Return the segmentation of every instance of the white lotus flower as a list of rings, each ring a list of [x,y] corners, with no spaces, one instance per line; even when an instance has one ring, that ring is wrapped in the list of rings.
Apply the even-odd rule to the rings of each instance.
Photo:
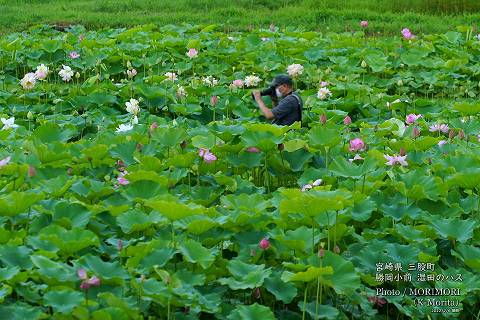
[[[49,71],[48,67],[43,64],[40,65],[36,67],[35,75],[36,79],[40,80],[44,80],[47,76]]]
[[[332,95],[330,90],[328,88],[324,87],[323,87],[321,88],[320,88],[317,94],[317,96],[320,100],[324,100],[331,96]]]
[[[36,77],[34,73],[27,73],[21,80],[20,82],[23,88],[24,89],[28,90],[33,89],[36,83]]]
[[[12,128],[16,128],[19,126],[14,123],[15,119],[15,117],[12,117],[8,119],[2,118],[0,119],[1,121],[4,125],[2,129],[2,130],[6,130]]]
[[[174,81],[178,80],[177,75],[175,73],[171,72],[168,72],[163,75],[165,76],[169,79],[167,80]]]
[[[138,117],[136,116],[134,116],[131,121],[131,123],[135,125],[136,124],[138,124]]]
[[[203,83],[208,86],[212,87],[218,84],[218,80],[216,79],[212,76],[207,76],[207,77],[202,79]]]
[[[302,74],[304,70],[304,67],[300,64],[292,64],[287,67],[287,73],[292,77],[296,77]]]
[[[179,86],[177,90],[176,89],[176,94],[178,98],[185,98],[187,95],[185,88],[183,86]]]
[[[139,105],[139,101],[135,99],[129,99],[131,100],[125,103],[126,107],[126,111],[132,114],[136,115],[139,113],[140,109]]]
[[[133,129],[133,125],[131,124],[121,124],[117,127],[116,132],[119,133],[129,131]]]
[[[69,66],[62,65],[63,69],[59,71],[59,74],[63,81],[69,82],[73,76],[75,74]]]
[[[261,80],[258,76],[250,75],[245,78],[244,84],[248,87],[253,87],[257,86],[260,82]]]

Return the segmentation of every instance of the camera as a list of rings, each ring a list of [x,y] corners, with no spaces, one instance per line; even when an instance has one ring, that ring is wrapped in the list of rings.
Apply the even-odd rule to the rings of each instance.
[[[272,100],[276,101],[277,99],[276,93],[275,90],[275,86],[271,86],[267,88],[261,91],[260,90],[260,95],[263,96],[270,96]],[[252,95],[252,99],[256,99],[255,98],[252,92],[251,97]]]

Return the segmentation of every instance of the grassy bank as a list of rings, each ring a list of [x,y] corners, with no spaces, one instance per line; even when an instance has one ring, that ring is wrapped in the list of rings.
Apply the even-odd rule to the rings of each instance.
[[[1,0],[2,18],[0,22],[0,32],[20,31],[37,24],[65,22],[85,25],[88,29],[111,26],[133,26],[138,24],[153,23],[161,25],[186,23],[199,24],[223,24],[227,30],[244,30],[250,27],[266,27],[272,23],[281,27],[291,26],[320,31],[325,30],[340,32],[360,29],[359,20],[369,20],[369,32],[385,34],[397,34],[402,27],[409,27],[415,33],[441,33],[454,29],[460,25],[470,25],[477,29],[480,19],[480,2],[461,0],[411,0],[401,1],[379,0],[326,0],[322,1],[306,0],[301,1],[243,0],[236,1],[222,0],[111,0],[95,1],[89,0],[69,1],[63,0],[53,1],[33,0],[9,1]]]

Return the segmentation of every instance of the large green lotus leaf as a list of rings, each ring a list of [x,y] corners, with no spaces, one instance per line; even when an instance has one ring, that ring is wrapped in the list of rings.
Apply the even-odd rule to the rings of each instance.
[[[5,298],[9,296],[12,292],[12,287],[8,285],[4,284],[0,286],[0,303],[3,303]]]
[[[162,185],[156,181],[148,180],[143,180],[131,181],[129,177],[136,177],[136,172],[126,175],[125,178],[131,182],[125,188],[125,192],[127,197],[132,200],[139,199],[148,199],[153,198],[161,194],[166,194],[167,192],[166,186],[167,182],[167,178],[158,175],[152,172],[150,178],[154,179],[158,177],[157,181],[162,181]]]
[[[91,313],[91,319],[94,320],[114,320],[112,319],[119,320],[140,319],[138,316],[135,318],[131,317],[126,313],[124,309],[115,307],[106,307],[99,310],[97,310]]]
[[[2,245],[0,248],[0,260],[5,264],[12,267],[16,266],[25,269],[29,269],[33,266],[30,260],[31,249],[25,246],[6,245]]]
[[[61,49],[64,43],[64,41],[55,39],[46,39],[42,41],[41,44],[42,49],[49,53],[53,53],[58,50]]]
[[[219,139],[216,139],[215,135],[211,134],[199,135],[197,135],[192,138],[192,145],[197,148],[201,148],[210,149],[214,147],[215,145],[215,141],[217,140],[217,142],[222,141]]]
[[[164,216],[173,221],[185,218],[189,216],[198,215],[203,213],[204,209],[203,207],[190,205],[186,205],[177,201],[165,200],[150,200],[145,203],[145,205],[157,211]]]
[[[133,232],[140,231],[150,228],[154,220],[150,216],[143,212],[139,210],[133,209],[135,210],[128,211],[121,214],[116,218],[117,222],[123,232],[128,234]]]
[[[324,305],[318,304],[318,307],[315,300],[311,302],[307,303],[305,307],[305,311],[310,315],[312,319],[316,320],[317,319],[338,319],[339,313],[338,309],[329,305]],[[304,302],[300,300],[297,304],[297,305],[302,312],[304,309]]]
[[[82,154],[88,159],[97,160],[102,160],[107,156],[108,152],[108,146],[104,144],[97,144],[90,147],[86,148],[82,150]]]
[[[67,230],[57,225],[50,225],[40,231],[39,235],[40,239],[48,241],[53,244],[60,249],[61,253],[66,255],[70,255],[90,246],[99,246],[99,240],[96,234],[88,230],[83,230],[79,228],[72,228],[71,230]]]
[[[0,268],[0,281],[4,281],[9,280],[16,276],[20,271],[20,268],[17,266],[8,266],[4,268]]]
[[[233,320],[260,320],[258,319],[267,320],[275,320],[274,313],[268,307],[254,303],[256,304],[246,306],[244,305],[239,305],[226,319]]]
[[[324,146],[333,147],[341,142],[341,136],[339,133],[339,131],[333,128],[329,128],[325,126],[316,126],[309,130],[308,137],[308,144],[312,146]]]
[[[344,177],[350,177],[355,179],[359,179],[364,176],[368,173],[374,171],[376,167],[376,159],[373,157],[367,157],[361,165],[357,165],[352,162],[347,161],[344,157],[340,156],[334,159],[329,169],[336,175]]]
[[[134,307],[131,303],[128,303],[126,299],[123,299],[117,296],[110,292],[103,292],[99,293],[97,297],[103,301],[110,307],[118,308],[128,319],[141,319],[138,309]],[[114,319],[122,319],[116,317]],[[103,317],[99,319],[104,319]]]
[[[57,198],[63,196],[67,190],[71,187],[75,180],[65,174],[66,175],[60,175],[54,178],[46,180],[40,180],[36,183],[41,187],[40,191],[50,194],[52,197]]]
[[[186,139],[186,132],[184,128],[161,127],[159,127],[153,131],[152,138],[156,140],[161,145],[167,147],[172,147],[180,145],[181,142]]]
[[[193,263],[197,263],[204,269],[206,269],[214,262],[215,258],[214,253],[217,251],[210,249],[208,249],[202,246],[199,242],[189,239],[185,241],[182,241],[179,245],[179,249],[182,254],[187,261]]]
[[[69,203],[64,201],[60,201],[55,207],[53,217],[53,221],[67,219],[65,220],[69,221],[70,226],[76,227],[83,228],[87,225],[90,219],[91,214],[87,208],[82,205],[78,203]]]
[[[367,64],[372,70],[374,72],[383,72],[390,64],[390,62],[388,62],[388,57],[385,56],[380,50],[374,51],[370,49],[369,53],[365,55],[364,59]]]
[[[462,188],[469,189],[480,189],[480,169],[468,169],[466,170],[455,174],[448,177],[447,181],[450,186],[458,186]]]
[[[33,192],[24,192],[12,191],[11,193],[0,195],[0,208],[1,206],[0,216],[14,216],[19,214],[24,213],[34,204],[40,200],[41,200],[45,197],[41,194]]]
[[[49,122],[36,128],[33,133],[31,137],[37,138],[40,142],[45,143],[49,143],[58,141],[65,142],[76,134],[76,130],[67,126],[61,127],[58,125]]]
[[[146,270],[151,270],[155,266],[161,267],[165,266],[174,255],[178,252],[172,248],[158,248],[160,249],[155,249],[143,257],[144,258],[140,261],[139,268],[143,268]]]
[[[309,49],[304,52],[304,56],[311,62],[315,62],[325,57],[325,52],[326,52],[323,47],[315,47]]]
[[[16,303],[12,304],[5,305],[0,305],[0,318],[3,319],[22,320],[27,319],[31,320],[44,319],[48,316],[43,313],[41,307],[33,307],[21,301],[17,301]]]
[[[276,136],[273,132],[269,131],[253,131],[247,130],[242,134],[241,138],[244,144],[250,146],[254,146],[258,148],[263,151],[267,152],[276,149],[278,144],[282,142],[284,136]]]
[[[160,301],[168,302],[167,301],[167,300],[170,296],[169,290],[168,288],[163,281],[158,281],[153,278],[144,281],[141,286],[142,292],[148,296],[151,296],[161,300]]]
[[[218,222],[214,221],[211,219],[207,217],[201,217],[203,218],[196,219],[188,223],[186,227],[188,233],[192,234],[197,235],[197,236],[206,232],[212,228],[218,225]]]
[[[132,140],[133,141],[126,142],[115,146],[110,149],[110,153],[114,158],[122,160],[125,164],[127,166],[128,166],[135,163],[135,161],[133,158],[133,154],[135,151],[137,146],[137,142]]]
[[[297,293],[297,289],[294,284],[282,281],[280,277],[281,277],[280,273],[274,273],[269,277],[265,279],[264,284],[265,288],[276,297],[276,299],[281,301],[286,304],[289,304],[296,297]]]
[[[465,101],[461,102],[455,102],[453,106],[453,109],[459,111],[461,114],[466,115],[474,115],[480,113],[480,103],[478,102],[474,102],[470,103]]]
[[[446,219],[435,218],[430,221],[430,223],[437,232],[439,236],[445,239],[453,239],[463,243],[464,243],[473,237],[473,232],[477,225],[477,221],[470,219],[446,218]]]
[[[294,273],[288,271],[284,271],[281,276],[281,280],[287,282],[309,282],[317,279],[323,277],[321,276],[333,275],[334,271],[331,266],[319,267],[315,267],[311,266],[305,271]]]
[[[115,104],[117,101],[117,97],[114,95],[109,94],[105,92],[94,92],[89,94],[88,99],[91,103],[100,106],[111,104]]]
[[[84,298],[82,293],[77,291],[67,290],[53,290],[46,293],[44,297],[44,301],[45,305],[52,306],[55,311],[66,314],[70,314],[73,308],[80,305],[83,302]]]
[[[87,272],[91,272],[93,273],[103,280],[106,279],[128,279],[129,277],[128,273],[125,271],[118,261],[110,262],[105,262],[98,256],[94,256],[90,254],[86,254],[76,261],[76,266],[84,268]]]
[[[322,262],[324,267],[330,267],[333,271],[333,275],[325,275],[320,281],[331,287],[339,294],[348,294],[353,291],[360,287],[360,278],[351,262],[346,260],[342,257],[329,251],[326,251]]]
[[[53,261],[44,256],[36,255],[32,255],[31,259],[34,265],[39,269],[38,271],[41,275],[51,279],[55,279],[61,282],[73,282],[77,280],[76,270],[72,267],[68,265],[58,262]]]
[[[290,167],[292,171],[298,172],[299,171],[303,171],[304,168],[306,163],[313,157],[313,154],[304,149],[299,149],[293,152],[284,152],[283,155],[286,161],[288,161]]]
[[[421,215],[422,211],[421,209],[417,207],[414,203],[409,204],[408,206],[402,203],[392,201],[393,204],[387,205],[389,201],[380,205],[380,211],[385,215],[390,216],[397,221],[401,220],[404,216],[408,216],[412,219],[416,219],[417,217]]]
[[[300,213],[309,216],[315,216],[330,210],[342,210],[350,201],[346,199],[348,195],[344,192],[338,190],[334,191],[311,190],[308,192],[304,192],[294,189],[286,189],[281,192],[285,196],[280,202],[279,208],[282,215],[287,215],[293,213]]]
[[[464,261],[465,265],[477,271],[477,272],[480,271],[480,248],[470,245],[465,245],[461,244],[456,247],[456,251],[452,251],[452,255],[454,255],[458,257]]]
[[[444,188],[441,187],[442,183],[442,179],[439,177],[433,177],[427,173],[423,174],[418,170],[413,170],[401,175],[396,183],[396,187],[400,192],[408,198],[417,200],[424,199],[428,199],[436,201],[443,192]]]

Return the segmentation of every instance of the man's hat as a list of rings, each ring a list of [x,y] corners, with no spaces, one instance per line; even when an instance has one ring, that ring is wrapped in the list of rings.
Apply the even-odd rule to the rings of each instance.
[[[293,81],[292,80],[288,75],[284,74],[279,74],[281,75],[277,75],[272,82],[271,86],[274,87],[276,87],[280,85],[285,84],[292,86],[293,85]]]

